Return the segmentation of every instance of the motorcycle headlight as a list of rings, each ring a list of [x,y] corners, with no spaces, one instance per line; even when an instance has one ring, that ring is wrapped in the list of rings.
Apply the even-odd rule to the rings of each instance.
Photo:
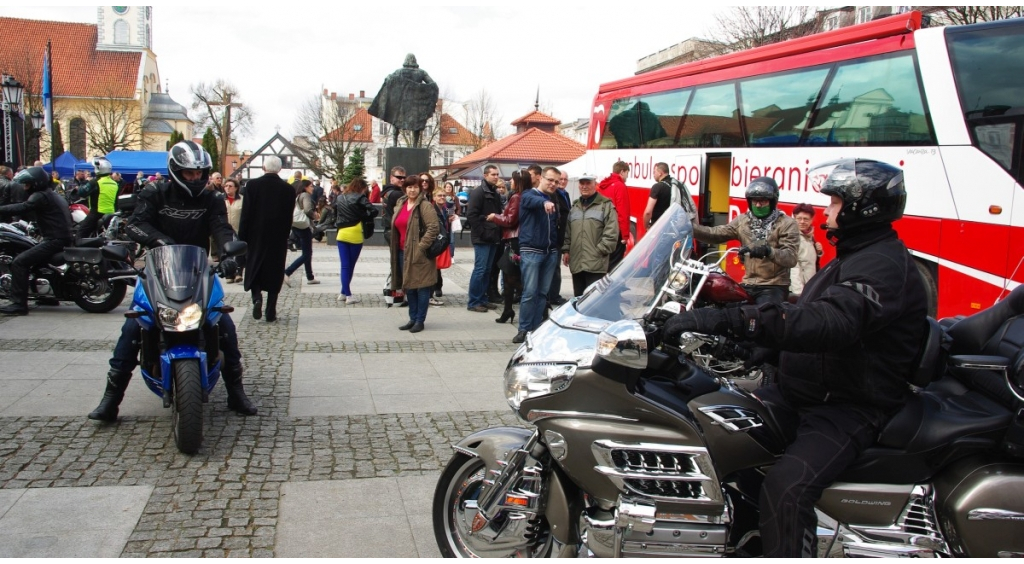
[[[677,271],[670,276],[669,283],[669,288],[674,291],[685,289],[689,281],[688,273],[684,271]]]
[[[576,364],[560,364],[554,363],[534,364],[524,363],[511,366],[505,371],[505,392],[508,402],[514,409],[518,409],[524,400],[548,395],[562,391],[568,388],[576,371]]]
[[[197,329],[202,319],[202,310],[198,304],[191,304],[180,311],[163,305],[158,305],[158,317],[165,330],[177,332],[183,332]]]

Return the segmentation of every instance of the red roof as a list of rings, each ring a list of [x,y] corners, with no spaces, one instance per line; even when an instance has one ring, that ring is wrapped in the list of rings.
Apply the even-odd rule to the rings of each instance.
[[[536,110],[519,118],[511,123],[511,125],[516,126],[523,124],[546,124],[557,125],[561,124],[561,121],[553,117]]]
[[[323,140],[352,142],[361,143],[372,143],[372,119],[366,108],[360,108],[344,125],[336,129],[324,137]],[[343,138],[342,131],[346,131]]]
[[[569,162],[582,156],[586,150],[583,145],[567,137],[533,128],[523,132],[512,135],[491,143],[483,148],[468,155],[453,164],[451,168],[461,168],[476,162],[487,161],[532,162]]]
[[[479,143],[479,138],[463,126],[456,120],[446,113],[442,113],[439,125],[441,130],[439,143],[442,145],[452,145],[475,146]],[[455,128],[455,133],[450,132],[451,128]]]
[[[51,41],[53,93],[55,97],[101,97],[134,98],[142,56],[140,51],[97,51],[97,26],[93,24],[45,21],[0,17],[0,37],[8,38],[0,52],[0,70],[13,76],[26,86],[27,93],[40,95],[43,60],[47,40]]]

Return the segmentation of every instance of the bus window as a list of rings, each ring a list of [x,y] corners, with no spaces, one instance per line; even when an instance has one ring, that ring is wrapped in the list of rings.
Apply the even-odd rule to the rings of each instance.
[[[679,147],[743,147],[744,142],[739,123],[735,87],[735,83],[729,82],[696,88],[691,105],[684,117],[678,143]]]
[[[646,112],[646,117],[641,113],[640,124],[643,143],[643,147],[650,148],[672,147],[676,145],[676,138],[682,118],[691,95],[692,89],[683,89],[646,96],[642,97],[642,106]]]
[[[623,98],[613,102],[609,114],[605,135],[601,142],[600,148],[605,149],[639,148],[641,139],[639,125],[638,107],[640,103],[637,98]]]
[[[972,127],[973,132],[978,148],[1002,166],[1005,170],[1010,170],[1013,164],[1013,148],[1016,137],[1016,122],[989,124],[985,125],[981,124]]]
[[[828,92],[820,102],[816,119],[808,131],[806,143],[849,146],[870,145],[911,145],[934,144],[934,137],[924,106],[915,60],[910,53],[859,60],[840,65],[830,83]]]
[[[795,146],[799,144],[801,136],[829,72],[829,65],[812,69],[806,69],[740,81],[740,97],[742,102],[744,123],[749,145]]]

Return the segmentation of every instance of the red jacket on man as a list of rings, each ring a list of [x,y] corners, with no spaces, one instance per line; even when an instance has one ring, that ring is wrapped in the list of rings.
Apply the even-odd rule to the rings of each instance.
[[[598,192],[612,201],[617,213],[620,236],[623,240],[628,239],[630,232],[630,208],[628,195],[626,186],[618,173],[612,173],[611,175],[600,182],[597,188]]]

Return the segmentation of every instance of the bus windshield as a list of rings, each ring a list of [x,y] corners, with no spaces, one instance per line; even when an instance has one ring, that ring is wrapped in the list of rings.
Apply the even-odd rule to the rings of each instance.
[[[962,29],[950,28],[946,34],[961,102],[967,119],[1000,115],[1022,106],[1021,92],[1024,92],[1024,23],[1012,20],[984,26],[972,26]]]

